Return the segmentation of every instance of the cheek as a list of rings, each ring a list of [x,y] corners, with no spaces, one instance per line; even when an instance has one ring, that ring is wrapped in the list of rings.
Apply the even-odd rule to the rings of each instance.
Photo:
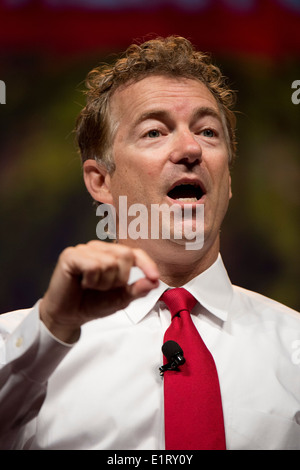
[[[228,202],[231,197],[231,180],[227,160],[220,165],[210,166],[209,172],[211,177],[212,183],[214,189],[215,201],[223,206],[227,206]]]
[[[117,169],[117,168],[111,183],[111,190],[113,197],[115,207],[118,207],[119,200],[120,196],[126,196],[126,202],[128,207],[134,204],[139,203],[145,203],[147,191],[149,187],[151,178],[148,178],[146,174],[139,171],[137,167],[131,167],[123,166]]]
[[[228,171],[224,171],[224,172],[219,182],[219,196],[221,200],[223,200],[225,205],[227,204],[231,196],[230,183],[230,177]]]
[[[217,152],[213,155],[211,157],[206,163],[208,169],[212,179],[215,185],[220,187],[227,186],[230,179],[228,156],[227,152],[221,151],[222,152]]]
[[[230,198],[231,198],[230,177],[228,173],[229,172],[224,172],[224,174],[219,186],[218,203],[218,207],[222,217],[224,217],[224,215],[227,211],[229,204]]]

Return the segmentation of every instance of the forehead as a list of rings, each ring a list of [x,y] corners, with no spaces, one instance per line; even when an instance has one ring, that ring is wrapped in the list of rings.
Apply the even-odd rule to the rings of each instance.
[[[119,123],[124,119],[127,124],[152,108],[155,109],[163,109],[175,114],[178,113],[190,113],[200,106],[212,108],[220,115],[219,107],[213,95],[203,83],[195,79],[169,77],[161,76],[150,76],[136,82],[125,85],[116,90],[111,100],[110,106],[113,116]]]

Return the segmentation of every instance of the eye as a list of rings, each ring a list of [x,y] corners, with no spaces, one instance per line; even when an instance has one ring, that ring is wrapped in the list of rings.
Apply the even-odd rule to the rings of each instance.
[[[156,129],[151,129],[153,130],[148,131],[146,135],[146,137],[152,138],[156,138],[160,136],[161,135],[160,131]]]
[[[204,129],[202,132],[202,134],[206,137],[207,137],[211,138],[216,136],[216,134],[212,129],[206,128],[208,129]]]

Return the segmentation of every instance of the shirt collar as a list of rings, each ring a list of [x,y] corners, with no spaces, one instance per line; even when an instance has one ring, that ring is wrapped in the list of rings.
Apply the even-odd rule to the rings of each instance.
[[[217,260],[205,271],[194,278],[182,287],[186,288],[204,308],[225,322],[227,320],[230,301],[233,293],[233,288],[224,265],[220,253]],[[148,293],[145,297],[139,298],[132,302],[124,309],[131,320],[136,324],[140,321],[152,310],[162,294],[169,286],[160,280],[159,286]],[[140,268],[134,267],[131,272],[129,283],[134,282],[144,276]]]

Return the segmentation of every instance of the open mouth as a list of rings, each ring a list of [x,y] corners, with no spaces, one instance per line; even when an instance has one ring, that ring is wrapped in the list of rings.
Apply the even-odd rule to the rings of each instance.
[[[180,183],[173,188],[166,194],[172,199],[181,202],[190,203],[194,203],[200,200],[205,193],[203,189],[201,188],[199,184],[185,183]]]

